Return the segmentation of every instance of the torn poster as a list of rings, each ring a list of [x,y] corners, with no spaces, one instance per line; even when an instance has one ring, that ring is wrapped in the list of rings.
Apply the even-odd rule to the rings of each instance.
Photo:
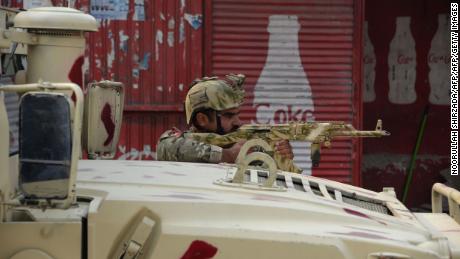
[[[91,0],[90,13],[97,19],[125,20],[127,20],[127,16],[129,8],[129,0]]]
[[[202,15],[200,14],[193,15],[186,13],[184,16],[185,20],[191,25],[193,29],[197,30],[198,29],[202,26]]]

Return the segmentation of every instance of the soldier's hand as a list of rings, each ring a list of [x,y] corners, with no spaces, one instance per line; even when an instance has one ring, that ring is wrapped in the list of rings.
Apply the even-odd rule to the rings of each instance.
[[[238,155],[241,148],[246,141],[244,140],[243,140],[234,144],[232,147],[228,148],[224,148],[222,152],[222,157],[221,162],[232,163],[234,163]]]
[[[288,140],[282,140],[275,143],[275,150],[278,154],[284,158],[291,159],[293,159],[294,155],[293,154],[292,148]]]

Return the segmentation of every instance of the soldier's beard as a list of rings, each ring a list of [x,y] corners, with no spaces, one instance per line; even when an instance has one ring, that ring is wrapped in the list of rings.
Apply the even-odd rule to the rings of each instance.
[[[223,135],[228,134],[234,132],[239,129],[239,126],[235,125],[228,131],[225,131],[222,126],[221,121],[221,117],[216,115],[217,128],[215,133],[220,134],[218,135]]]

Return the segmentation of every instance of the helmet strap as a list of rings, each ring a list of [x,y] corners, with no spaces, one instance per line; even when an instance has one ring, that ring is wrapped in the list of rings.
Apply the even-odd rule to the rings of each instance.
[[[224,135],[225,133],[225,132],[222,126],[221,122],[221,118],[220,113],[216,111],[215,116],[217,126],[216,133],[220,135]]]

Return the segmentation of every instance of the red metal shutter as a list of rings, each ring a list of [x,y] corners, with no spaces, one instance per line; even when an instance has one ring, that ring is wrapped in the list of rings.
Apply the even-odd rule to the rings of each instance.
[[[230,73],[242,73],[247,76],[246,85],[247,99],[242,111],[242,117],[246,123],[256,122],[282,123],[292,120],[338,120],[352,123],[355,127],[360,128],[360,110],[361,44],[362,4],[360,0],[308,1],[292,0],[288,1],[236,0],[215,0],[205,2],[205,72],[209,75],[224,75]],[[295,144],[296,163],[314,175],[360,185],[360,143],[355,140],[341,140],[333,142],[331,150],[323,148],[320,166],[311,170],[311,164],[305,144]]]
[[[202,0],[196,1],[170,0],[166,1],[145,1],[129,0],[125,18],[120,16],[115,19],[99,19],[99,32],[91,33],[88,40],[86,55],[89,63],[87,80],[96,80],[107,79],[123,82],[125,86],[125,110],[117,155],[118,159],[147,160],[155,158],[155,148],[158,138],[163,132],[172,127],[185,128],[185,119],[183,103],[190,81],[203,75],[202,54],[203,27],[201,21],[203,5]],[[77,7],[92,13],[91,4],[107,3],[103,1],[93,3],[87,0],[77,1]],[[115,2],[114,5],[123,5],[124,2]]]
[[[162,133],[172,127],[185,128],[185,118],[183,102],[191,81],[203,75],[203,26],[202,22],[203,10],[203,0],[186,1],[182,0],[153,1],[135,0],[121,1],[77,0],[74,7],[98,18],[98,32],[87,33],[84,71],[86,84],[95,80],[112,80],[125,83],[125,107],[122,127],[117,155],[117,159],[144,160],[154,159],[157,140]],[[67,6],[67,0],[51,0],[52,6]],[[12,0],[9,6],[23,8],[23,1]],[[108,15],[115,15],[111,19]],[[97,15],[107,16],[102,18]]]

